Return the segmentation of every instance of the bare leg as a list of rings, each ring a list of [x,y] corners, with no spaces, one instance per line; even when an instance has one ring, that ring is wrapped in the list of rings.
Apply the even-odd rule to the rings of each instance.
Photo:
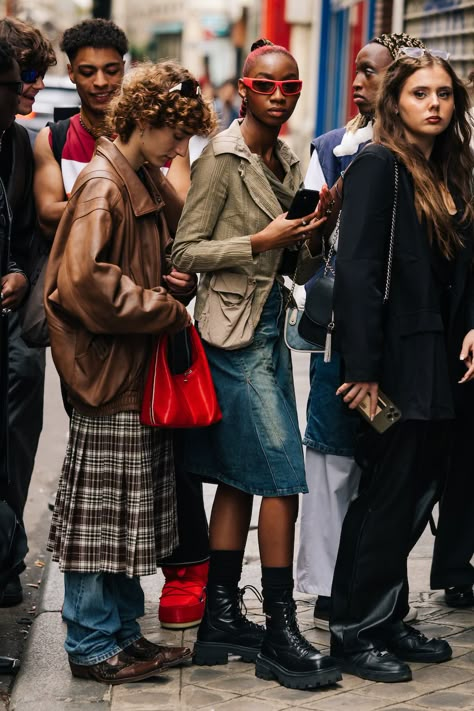
[[[282,497],[264,497],[261,504],[258,528],[260,555],[262,567],[268,567],[277,568],[291,566],[293,562],[294,540],[295,525],[298,513],[298,495]]]
[[[225,484],[218,484],[212,510],[209,528],[210,550],[244,550],[246,543],[249,529],[252,510],[253,496]]]

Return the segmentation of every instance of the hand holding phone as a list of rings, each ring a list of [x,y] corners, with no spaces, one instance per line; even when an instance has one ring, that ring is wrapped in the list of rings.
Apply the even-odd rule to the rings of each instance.
[[[315,211],[319,200],[319,191],[307,189],[304,188],[297,191],[294,197],[285,219],[296,219],[306,217]]]
[[[378,433],[384,433],[389,427],[399,421],[402,413],[394,403],[379,389],[378,384],[374,382],[368,383],[349,383],[345,382],[336,391],[336,395],[343,395],[344,400],[350,409],[356,409]]]
[[[401,416],[401,412],[385,394],[379,390],[378,393],[376,411],[373,420],[370,416],[370,405],[371,401],[369,392],[359,404],[356,409],[369,423],[378,433],[382,433],[399,420]]]

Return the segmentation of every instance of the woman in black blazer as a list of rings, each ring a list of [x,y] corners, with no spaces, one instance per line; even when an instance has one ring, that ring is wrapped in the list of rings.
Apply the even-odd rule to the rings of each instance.
[[[344,671],[375,681],[403,681],[411,679],[411,668],[404,662],[440,662],[451,658],[451,648],[444,640],[430,640],[402,621],[408,610],[408,590],[405,582],[408,552],[427,522],[438,493],[438,472],[442,472],[450,450],[450,426],[474,370],[474,303],[471,278],[473,209],[470,197],[470,181],[474,160],[469,149],[470,129],[465,116],[470,103],[465,89],[445,58],[418,48],[405,48],[386,72],[377,103],[375,142],[362,151],[346,173],[336,270],[335,299],[336,330],[344,365],[344,381],[338,392],[351,409],[369,396],[371,414],[375,416],[379,387],[401,410],[402,418],[382,435],[367,425],[359,438],[355,456],[362,469],[361,488],[344,521],[332,592],[331,654],[339,659]],[[388,303],[383,303],[388,271],[390,232],[395,189],[395,160],[398,165],[398,204]]]

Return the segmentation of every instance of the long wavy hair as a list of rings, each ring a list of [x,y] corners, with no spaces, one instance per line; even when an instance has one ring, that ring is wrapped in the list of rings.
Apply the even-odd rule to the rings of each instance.
[[[376,108],[376,119],[374,129],[374,140],[390,149],[406,167],[413,178],[415,194],[415,205],[420,221],[424,217],[427,222],[430,240],[436,239],[443,254],[448,258],[452,257],[456,248],[460,243],[459,235],[444,200],[440,199],[440,188],[452,193],[456,202],[460,200],[464,209],[460,224],[465,224],[473,220],[474,214],[471,192],[472,173],[474,166],[474,158],[470,149],[471,129],[467,113],[471,104],[466,88],[447,61],[426,53],[419,58],[401,56],[387,68],[379,89]],[[444,132],[436,137],[432,153],[428,161],[419,149],[407,140],[404,125],[397,111],[399,98],[404,85],[410,76],[420,69],[440,65],[452,79],[454,111],[450,124]]]

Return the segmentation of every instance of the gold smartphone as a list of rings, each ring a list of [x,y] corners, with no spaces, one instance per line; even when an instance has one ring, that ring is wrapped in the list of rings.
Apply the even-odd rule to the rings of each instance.
[[[366,396],[356,408],[374,429],[379,433],[383,433],[391,426],[400,420],[401,412],[397,407],[384,393],[379,390],[377,404],[376,412],[373,420],[370,419],[370,396],[368,393]]]

